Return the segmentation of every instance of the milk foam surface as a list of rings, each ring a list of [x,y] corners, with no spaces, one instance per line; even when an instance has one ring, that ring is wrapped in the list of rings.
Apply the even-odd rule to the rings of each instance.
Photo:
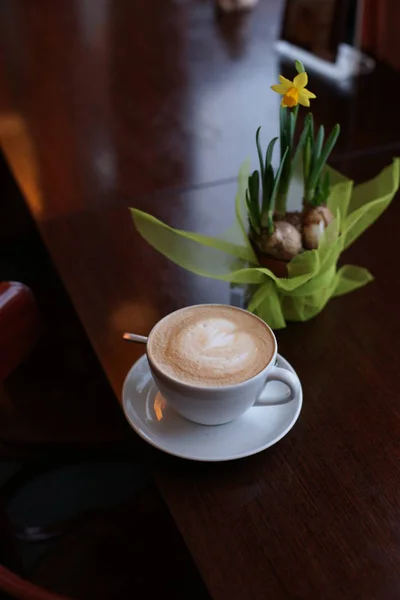
[[[203,305],[199,307],[191,307],[174,313],[158,324],[152,333],[148,345],[148,352],[151,359],[161,371],[177,380],[194,385],[209,386],[229,385],[247,380],[263,370],[270,361],[274,352],[275,344],[269,329],[259,320],[255,318],[249,313],[227,306]]]

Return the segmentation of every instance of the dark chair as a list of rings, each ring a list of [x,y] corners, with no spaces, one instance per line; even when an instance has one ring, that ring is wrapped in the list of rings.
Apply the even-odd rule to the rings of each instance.
[[[15,282],[0,282],[0,385],[27,356],[36,342],[39,332],[39,320],[37,307],[32,293],[25,285]],[[0,590],[19,600],[69,600],[64,597],[49,592],[23,579],[4,566],[0,565]],[[13,546],[10,528],[4,514],[0,514],[0,535],[3,553],[8,559],[13,553]]]
[[[8,594],[13,598],[20,600],[71,600],[63,596],[61,596],[48,591],[35,585],[28,581],[23,579],[8,569],[0,565],[0,590]]]
[[[37,340],[39,332],[39,319],[37,307],[32,293],[25,285],[15,282],[0,282],[0,383],[2,383],[11,373],[27,356]]]

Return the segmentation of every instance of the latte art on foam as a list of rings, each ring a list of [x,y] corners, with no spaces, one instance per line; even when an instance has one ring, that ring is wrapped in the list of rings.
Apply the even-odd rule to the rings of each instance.
[[[159,323],[150,336],[148,347],[149,356],[164,373],[182,382],[206,386],[227,385],[247,380],[262,370],[271,360],[275,347],[272,335],[263,322],[246,312],[231,307],[218,305],[204,305],[177,311]]]
[[[197,364],[199,369],[221,371],[234,373],[245,362],[249,361],[254,351],[254,346],[252,337],[244,331],[239,330],[233,321],[220,318],[209,318],[197,322],[182,331],[177,337],[175,341],[177,351],[191,361]]]

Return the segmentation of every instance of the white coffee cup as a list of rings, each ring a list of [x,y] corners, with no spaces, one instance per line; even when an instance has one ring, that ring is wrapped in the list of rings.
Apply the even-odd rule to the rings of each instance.
[[[277,342],[272,330],[267,326],[274,341],[275,347],[271,359],[264,369],[256,375],[242,382],[230,385],[216,386],[198,386],[176,380],[161,371],[147,353],[150,368],[155,382],[159,390],[168,403],[175,411],[188,420],[205,425],[220,425],[232,421],[237,418],[253,406],[268,407],[274,405],[287,403],[296,398],[300,390],[300,382],[297,376],[288,370],[275,366],[277,351]],[[288,392],[280,399],[269,400],[261,394],[270,381],[276,381],[284,383],[288,388]],[[157,324],[149,334],[149,341],[157,326]],[[253,314],[254,319],[260,319]]]

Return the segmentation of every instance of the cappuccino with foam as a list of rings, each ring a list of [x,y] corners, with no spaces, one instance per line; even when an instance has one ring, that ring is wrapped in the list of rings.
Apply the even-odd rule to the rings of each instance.
[[[147,352],[150,359],[162,373],[185,384],[208,387],[232,385],[246,381],[261,372],[270,363],[275,351],[275,340],[270,330],[263,321],[246,311],[225,305],[200,305],[179,310],[161,320],[154,328],[149,337]]]

